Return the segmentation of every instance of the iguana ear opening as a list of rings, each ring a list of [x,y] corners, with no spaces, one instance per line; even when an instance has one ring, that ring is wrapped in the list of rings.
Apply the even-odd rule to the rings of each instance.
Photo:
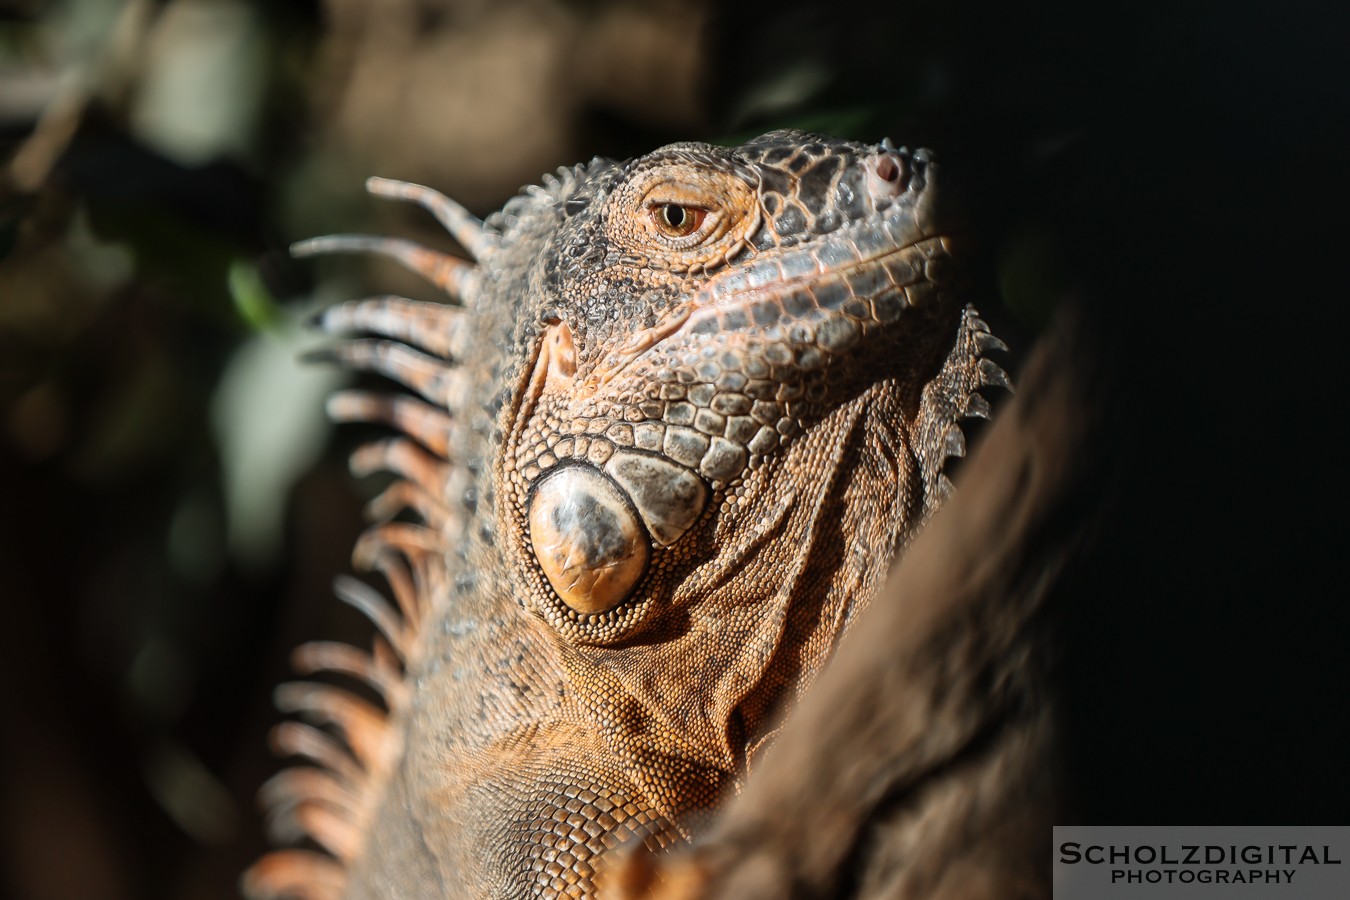
[[[544,390],[563,390],[571,387],[576,371],[576,361],[575,344],[571,328],[564,322],[556,322],[549,325],[545,335],[543,352],[546,362],[546,372]]]

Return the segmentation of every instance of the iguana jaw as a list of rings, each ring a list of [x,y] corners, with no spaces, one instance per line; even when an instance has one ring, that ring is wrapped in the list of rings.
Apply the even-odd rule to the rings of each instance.
[[[735,333],[771,341],[779,334],[796,344],[806,344],[804,330],[794,337],[791,322],[794,315],[817,319],[815,348],[836,357],[865,341],[867,329],[874,333],[906,312],[934,299],[925,270],[929,261],[946,255],[945,236],[923,238],[850,264],[827,269],[818,263],[820,253],[814,249],[765,260],[717,280],[694,298],[678,327],[651,344],[650,349],[665,341],[694,341],[699,334]],[[782,274],[815,262],[815,268],[791,279]],[[852,325],[842,325],[844,319],[852,319]]]
[[[859,259],[851,259],[859,244],[845,235],[829,244],[767,256],[715,276],[707,287],[665,314],[655,325],[635,333],[611,358],[615,362],[599,366],[578,389],[590,397],[667,341],[693,340],[696,335],[740,332],[748,338],[771,338],[789,312],[828,318],[837,313],[853,321],[853,326],[839,321],[828,329],[830,335],[819,348],[836,355],[851,349],[869,326],[872,330],[896,320],[907,309],[932,300],[932,289],[942,265],[929,266],[931,261],[947,255],[951,238],[945,235],[923,236]],[[912,226],[912,220],[897,224],[895,231]]]

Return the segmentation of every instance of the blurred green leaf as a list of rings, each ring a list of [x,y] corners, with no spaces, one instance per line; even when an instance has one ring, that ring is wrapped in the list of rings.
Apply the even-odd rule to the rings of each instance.
[[[227,277],[228,288],[235,307],[241,318],[252,331],[262,332],[275,330],[282,321],[282,312],[268,290],[256,266],[243,260],[236,260],[230,264]]]

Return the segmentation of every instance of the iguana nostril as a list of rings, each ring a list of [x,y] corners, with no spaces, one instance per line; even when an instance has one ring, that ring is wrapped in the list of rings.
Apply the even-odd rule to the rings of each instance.
[[[624,496],[610,480],[587,466],[566,466],[549,475],[535,489],[529,503],[529,538],[533,553],[554,590],[568,607],[581,614],[595,614],[609,611],[627,598],[645,570],[651,549],[645,530]]]
[[[867,175],[866,179],[868,192],[874,200],[892,199],[905,191],[908,185],[909,175],[905,159],[894,152],[882,152],[863,161]]]

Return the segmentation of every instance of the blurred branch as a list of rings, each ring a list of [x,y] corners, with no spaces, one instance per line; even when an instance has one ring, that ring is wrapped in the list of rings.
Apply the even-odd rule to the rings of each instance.
[[[129,0],[122,10],[102,47],[90,60],[73,62],[54,79],[52,93],[38,116],[33,130],[13,154],[0,181],[0,202],[9,193],[31,194],[40,189],[74,136],[89,104],[97,97],[115,106],[123,101],[133,83],[145,40],[161,8],[150,0]]]

